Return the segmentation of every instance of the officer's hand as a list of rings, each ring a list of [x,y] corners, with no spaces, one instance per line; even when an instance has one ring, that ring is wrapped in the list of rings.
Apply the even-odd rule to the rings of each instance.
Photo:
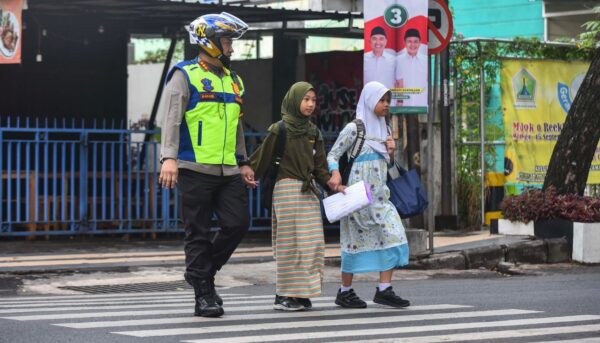
[[[175,187],[177,182],[178,173],[177,162],[175,159],[167,159],[163,161],[160,174],[158,181],[162,187],[171,189]]]
[[[240,172],[242,180],[246,185],[247,186],[251,188],[256,188],[258,183],[257,182],[254,178],[254,173],[253,169],[249,166],[245,165],[240,168]]]

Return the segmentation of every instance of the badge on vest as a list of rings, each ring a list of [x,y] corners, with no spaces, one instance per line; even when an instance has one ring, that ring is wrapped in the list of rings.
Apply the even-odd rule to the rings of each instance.
[[[237,83],[235,82],[233,82],[232,85],[233,90],[236,95],[239,96],[240,96],[240,89]]]
[[[212,81],[206,78],[205,78],[201,80],[201,82],[203,85],[203,90],[209,92],[213,90],[214,88],[212,85]]]

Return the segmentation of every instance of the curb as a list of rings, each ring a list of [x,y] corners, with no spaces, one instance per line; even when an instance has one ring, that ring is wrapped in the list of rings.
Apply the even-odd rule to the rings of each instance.
[[[473,269],[484,268],[492,270],[500,270],[499,266],[506,263],[512,264],[519,263],[537,264],[558,263],[571,262],[571,248],[566,238],[554,238],[552,239],[534,239],[527,241],[464,250],[439,254],[434,254],[425,258],[418,259],[413,263],[415,268],[424,269]]]
[[[571,261],[571,248],[566,238],[554,238],[552,239],[535,239],[507,244],[489,246],[439,253],[423,257],[418,257],[410,262],[404,269],[417,269],[422,270],[449,269],[460,270],[485,268],[491,270],[508,271],[508,267],[517,263],[542,264],[562,263]],[[341,266],[341,257],[331,257],[325,259],[325,264],[329,266]]]

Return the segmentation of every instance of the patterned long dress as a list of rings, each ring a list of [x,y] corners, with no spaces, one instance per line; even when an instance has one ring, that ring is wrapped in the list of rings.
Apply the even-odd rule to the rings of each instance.
[[[348,186],[363,180],[370,185],[373,196],[373,203],[368,207],[341,219],[340,226],[340,237],[342,264],[342,273],[352,273],[381,272],[408,264],[409,255],[408,244],[405,231],[398,213],[393,205],[389,200],[390,192],[386,184],[388,166],[385,158],[366,144],[364,144],[361,152],[354,161],[348,181]],[[339,168],[339,159],[354,143],[357,137],[357,125],[351,122],[341,131],[327,158],[330,171]]]

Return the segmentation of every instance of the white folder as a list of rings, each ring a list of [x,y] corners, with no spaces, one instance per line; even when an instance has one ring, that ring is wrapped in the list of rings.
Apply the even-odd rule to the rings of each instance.
[[[352,213],[360,210],[368,206],[372,203],[372,196],[369,184],[363,181],[361,181],[346,188],[345,193],[337,193],[328,197],[323,200],[323,204],[326,216],[331,224]]]

